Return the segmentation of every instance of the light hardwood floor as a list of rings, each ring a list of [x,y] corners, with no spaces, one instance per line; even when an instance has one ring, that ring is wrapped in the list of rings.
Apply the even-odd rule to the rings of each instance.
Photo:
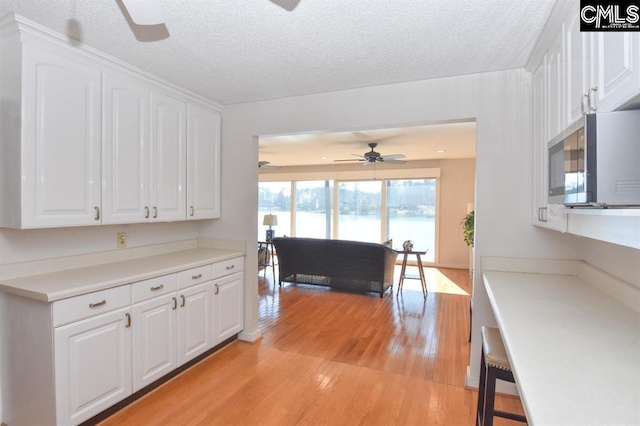
[[[271,281],[270,271],[259,276],[259,318],[264,339],[254,344],[236,341],[106,420],[101,425],[383,425],[474,425],[477,392],[464,387],[469,354],[468,333],[468,308],[470,281],[466,270],[425,268],[429,291],[427,299],[423,298],[418,281],[406,281],[402,294],[397,294],[396,287],[381,300],[376,294],[351,294],[314,286],[287,285],[281,289]],[[523,413],[518,398],[498,396],[496,408]],[[495,426],[520,424],[503,419],[496,419]]]

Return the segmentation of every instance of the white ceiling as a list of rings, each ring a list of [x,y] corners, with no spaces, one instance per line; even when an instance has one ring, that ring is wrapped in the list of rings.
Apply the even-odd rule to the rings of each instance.
[[[164,10],[167,25],[148,27],[134,25],[125,12],[120,0],[0,0],[0,15],[15,12],[56,31],[63,33],[224,105],[330,91],[521,67],[526,63],[556,0],[159,0]],[[469,158],[475,156],[475,123],[452,123],[399,129],[361,129],[355,132],[298,135],[261,138],[259,159],[283,166],[333,164],[333,159],[346,159],[369,150],[368,141],[380,141],[376,151],[385,154],[404,153],[408,161],[438,158]],[[444,154],[436,154],[436,149],[446,149]]]
[[[136,26],[125,19],[119,0],[0,0],[0,15],[16,12],[58,32],[72,34],[87,44],[194,91],[221,104],[229,104],[447,76],[522,67],[529,57],[555,2],[548,0],[298,0],[160,0],[166,17],[166,28]],[[168,35],[157,41],[141,41],[155,38]]]
[[[382,155],[405,154],[405,161],[412,161],[434,159],[475,158],[476,128],[475,122],[464,123],[450,123],[387,129],[375,129],[362,131],[289,135],[283,136],[261,137],[259,147],[259,161],[269,161],[272,165],[283,166],[322,165],[335,164],[334,160],[353,159],[353,163],[358,164],[358,158],[352,154],[361,155],[370,149],[367,143],[378,142],[375,151]],[[446,150],[439,154],[437,150]]]

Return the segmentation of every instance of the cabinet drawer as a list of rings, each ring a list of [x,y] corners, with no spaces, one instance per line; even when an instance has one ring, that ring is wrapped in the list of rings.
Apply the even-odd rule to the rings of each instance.
[[[244,270],[244,259],[245,258],[241,257],[236,258],[220,262],[213,264],[213,277],[218,278],[224,276]]]
[[[136,303],[142,301],[158,296],[177,291],[177,278],[176,274],[162,276],[134,283],[131,286],[132,303]]]
[[[183,289],[191,286],[197,284],[203,283],[212,280],[212,270],[211,265],[207,265],[183,271],[177,273],[177,277],[178,289]]]
[[[131,301],[131,297],[130,284],[82,295],[53,302],[53,319],[54,327],[87,318],[123,307],[130,305]]]

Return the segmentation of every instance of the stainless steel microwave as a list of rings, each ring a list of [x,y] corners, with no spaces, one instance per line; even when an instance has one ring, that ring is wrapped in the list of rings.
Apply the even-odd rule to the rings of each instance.
[[[640,207],[640,110],[630,110],[586,115],[563,133],[548,144],[548,202],[554,204],[564,204],[570,207],[581,206],[610,207]]]

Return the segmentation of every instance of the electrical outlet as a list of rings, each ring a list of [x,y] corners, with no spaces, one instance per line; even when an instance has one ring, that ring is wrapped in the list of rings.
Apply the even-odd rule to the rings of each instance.
[[[120,232],[118,233],[117,234],[117,248],[125,248],[127,245],[127,234],[124,232]]]

